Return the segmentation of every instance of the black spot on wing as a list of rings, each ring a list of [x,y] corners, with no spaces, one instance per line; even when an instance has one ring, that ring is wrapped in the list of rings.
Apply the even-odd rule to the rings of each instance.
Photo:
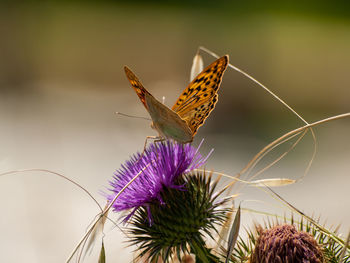
[[[198,79],[197,78],[197,82],[202,82],[204,78],[204,76]]]

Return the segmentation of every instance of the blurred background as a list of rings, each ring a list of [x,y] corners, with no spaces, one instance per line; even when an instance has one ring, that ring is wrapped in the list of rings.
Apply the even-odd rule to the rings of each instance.
[[[171,106],[189,82],[190,68],[198,46],[203,45],[219,55],[229,54],[231,63],[252,75],[281,97],[309,122],[350,111],[350,6],[348,1],[214,1],[32,1],[23,2],[1,1],[0,10],[0,171],[34,168],[44,168],[59,172],[78,182],[92,193],[103,206],[105,201],[100,192],[106,190],[114,171],[132,154],[143,149],[145,135],[156,135],[147,121],[117,116],[114,111],[149,117],[124,75],[123,66],[128,65],[139,77],[149,91],[160,100],[165,95],[165,104]],[[0,177],[0,255],[2,262],[64,262],[94,217],[99,211],[91,199],[75,186],[51,174],[31,172]],[[195,138],[194,146],[205,138],[201,151],[205,155],[211,148],[215,149],[205,169],[236,175],[261,148],[287,132],[304,124],[283,106],[250,80],[229,68],[225,73],[219,94],[219,103]],[[319,216],[329,227],[341,224],[340,231],[346,235],[350,228],[349,172],[350,168],[350,125],[349,118],[315,127],[319,148],[308,176],[295,185],[275,189],[278,193],[295,206],[309,215]],[[313,147],[312,136],[308,135],[284,160],[258,178],[286,177],[296,179],[301,177],[312,155]],[[247,186],[238,190],[244,207],[282,215],[290,211],[263,191]],[[108,261],[131,263],[133,247],[128,247],[123,234],[116,228],[109,226],[106,230],[105,244]],[[258,166],[257,171],[265,166],[291,145],[290,143],[268,155]],[[258,214],[246,213],[243,224],[250,227],[252,220],[262,222]],[[216,59],[202,52],[205,66]],[[96,262],[96,251],[85,262]]]

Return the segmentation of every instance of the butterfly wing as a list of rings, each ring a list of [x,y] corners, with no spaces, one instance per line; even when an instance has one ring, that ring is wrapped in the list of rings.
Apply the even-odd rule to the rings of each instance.
[[[190,129],[185,121],[176,113],[149,94],[145,94],[145,99],[148,111],[152,119],[153,123],[153,127],[157,130],[161,137],[170,138],[182,143],[186,143],[191,142],[193,138],[191,129]]]
[[[134,89],[141,101],[149,113],[153,122],[153,126],[158,132],[161,137],[167,138],[171,138],[182,143],[191,142],[193,137],[192,132],[185,121],[176,113],[153,97],[143,86],[142,84],[133,72],[129,68],[125,66],[124,69],[127,77],[130,83]]]
[[[172,109],[174,111],[185,121],[191,130],[194,137],[198,129],[204,122],[214,108],[218,100],[217,92],[221,82],[223,74],[227,67],[228,63],[228,54],[216,60],[202,71],[188,86],[179,97]]]
[[[145,94],[150,94],[148,95],[152,96],[143,86],[142,84],[133,72],[126,66],[124,66],[124,68],[126,76],[143,104],[146,108],[147,110],[147,107],[145,99]]]

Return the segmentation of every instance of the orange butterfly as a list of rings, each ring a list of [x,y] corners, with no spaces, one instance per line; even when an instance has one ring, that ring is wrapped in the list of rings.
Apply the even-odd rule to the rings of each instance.
[[[124,68],[126,75],[141,101],[150,115],[152,120],[152,128],[156,129],[162,138],[173,139],[182,143],[187,143],[191,142],[198,129],[204,122],[214,108],[218,100],[218,96],[217,92],[221,82],[223,74],[227,67],[228,63],[228,54],[215,61],[202,71],[188,86],[179,97],[175,104],[171,109],[166,106],[153,97],[144,87],[132,71],[126,65]]]

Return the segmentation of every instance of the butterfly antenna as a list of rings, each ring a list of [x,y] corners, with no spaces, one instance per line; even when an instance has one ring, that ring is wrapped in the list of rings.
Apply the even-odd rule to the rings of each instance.
[[[135,118],[142,119],[146,120],[151,121],[151,119],[146,117],[137,116],[125,114],[120,112],[114,112],[118,115],[120,115],[126,117]]]

